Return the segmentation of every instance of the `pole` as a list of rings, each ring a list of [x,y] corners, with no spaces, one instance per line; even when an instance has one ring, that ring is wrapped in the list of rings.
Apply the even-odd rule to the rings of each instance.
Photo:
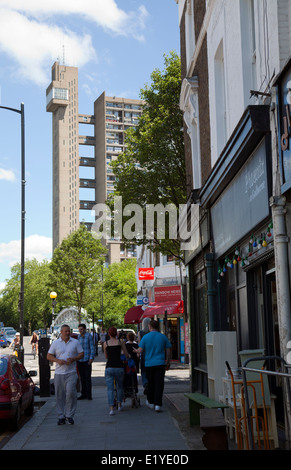
[[[25,177],[25,128],[24,107],[24,103],[21,103],[21,110],[9,107],[4,106],[0,106],[1,109],[5,109],[10,111],[15,112],[21,115],[21,281],[19,297],[19,310],[20,316],[19,320],[20,324],[20,340],[21,350],[20,359],[23,364],[24,360],[23,338],[24,334],[24,275],[25,253],[25,182],[26,184]]]
[[[26,184],[25,177],[25,128],[24,107],[24,103],[21,103],[21,291],[20,320],[20,342],[23,347],[24,325],[24,278],[25,256],[25,182]]]

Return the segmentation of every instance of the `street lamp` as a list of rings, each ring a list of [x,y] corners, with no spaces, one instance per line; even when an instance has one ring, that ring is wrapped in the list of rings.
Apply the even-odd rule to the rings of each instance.
[[[52,300],[52,325],[54,328],[54,309],[56,305],[57,300],[56,302],[57,293],[56,292],[52,292],[50,293],[50,297]]]
[[[0,106],[1,109],[5,109],[10,111],[15,112],[21,115],[21,283],[19,297],[20,328],[20,344],[23,348],[24,322],[24,274],[25,252],[25,182],[25,136],[24,113],[24,103],[21,103],[21,110],[9,107]],[[22,349],[23,353],[23,357],[21,357],[22,363],[24,359],[24,350]]]

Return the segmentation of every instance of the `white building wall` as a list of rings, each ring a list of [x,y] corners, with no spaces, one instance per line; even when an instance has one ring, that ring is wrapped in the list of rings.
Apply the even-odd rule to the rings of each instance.
[[[211,156],[212,166],[216,162],[225,144],[231,135],[244,111],[248,105],[261,103],[263,98],[251,96],[250,89],[268,93],[271,78],[277,73],[290,54],[290,22],[291,2],[287,0],[216,0],[207,31],[209,72],[209,93],[211,137]],[[224,84],[224,98],[222,94],[221,86],[218,86],[220,70],[218,66],[219,59],[223,62]],[[255,54],[252,54],[251,21],[252,11],[254,18],[254,34]],[[222,128],[222,118],[225,123],[225,135]],[[223,99],[225,109],[221,109]]]

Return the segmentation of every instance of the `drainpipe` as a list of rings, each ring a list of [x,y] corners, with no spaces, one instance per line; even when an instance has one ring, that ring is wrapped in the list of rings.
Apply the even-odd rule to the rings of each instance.
[[[270,116],[270,120],[272,144],[272,162],[273,184],[273,195],[270,199],[270,204],[272,213],[276,277],[277,302],[280,346],[280,354],[287,363],[291,363],[291,353],[289,352],[291,348],[291,318],[290,285],[289,260],[288,251],[289,237],[287,236],[286,221],[286,199],[281,193],[281,184],[278,142],[277,113],[276,109],[277,91],[274,86],[272,89],[272,100]],[[286,389],[286,382],[284,379],[283,386],[285,398],[284,400],[285,406],[285,426],[286,440],[290,445],[291,439],[290,406]]]
[[[287,345],[291,338],[291,319],[290,314],[291,310],[290,295],[290,281],[289,264],[288,247],[289,239],[286,228],[286,198],[281,195],[281,184],[279,158],[277,120],[276,104],[276,94],[277,90],[274,86],[272,89],[272,101],[270,117],[270,121],[272,141],[272,149],[273,195],[270,199],[270,204],[272,213],[276,275],[277,302],[281,353],[282,357],[287,361],[288,348]]]

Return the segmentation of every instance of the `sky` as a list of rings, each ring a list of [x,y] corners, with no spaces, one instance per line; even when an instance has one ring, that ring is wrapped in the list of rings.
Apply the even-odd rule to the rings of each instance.
[[[46,89],[51,81],[51,67],[57,59],[61,64],[79,67],[79,114],[93,114],[93,103],[104,90],[108,96],[139,99],[141,87],[151,83],[151,74],[156,68],[164,70],[164,55],[171,51],[180,52],[178,9],[175,0],[77,0],[0,0],[0,106],[9,107],[19,111],[24,102],[25,126],[25,259],[50,260],[52,255],[52,115],[46,111]],[[21,118],[19,113],[0,108],[0,291],[10,277],[11,266],[20,261],[21,219]]]

